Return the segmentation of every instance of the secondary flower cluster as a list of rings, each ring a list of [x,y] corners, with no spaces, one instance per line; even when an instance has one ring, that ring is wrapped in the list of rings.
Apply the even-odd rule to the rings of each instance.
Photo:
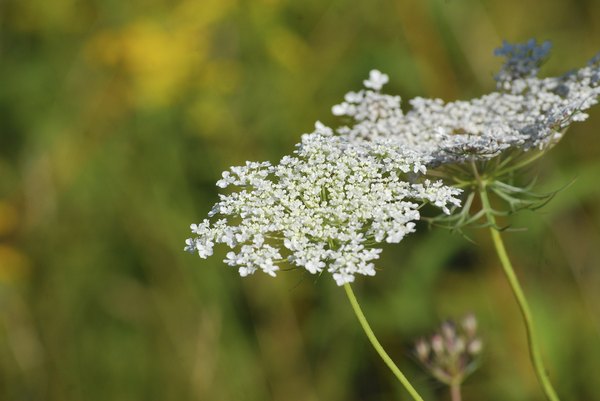
[[[239,187],[238,191],[222,196],[209,215],[224,217],[212,223],[207,219],[190,227],[196,236],[187,240],[186,251],[197,252],[202,259],[210,256],[216,243],[225,244],[233,250],[227,254],[225,263],[239,268],[240,275],[246,276],[260,270],[272,276],[280,269],[279,265],[286,261],[313,274],[330,272],[338,285],[353,281],[355,274],[371,276],[375,274],[373,260],[378,258],[382,249],[371,247],[380,242],[396,243],[415,230],[415,221],[420,218],[419,207],[424,203],[430,203],[449,213],[449,205],[459,205],[459,190],[426,180],[417,183],[417,178],[426,172],[427,159],[413,151],[403,149],[388,141],[353,143],[344,138],[334,135],[332,130],[318,123],[314,133],[305,135],[293,156],[286,156],[277,164],[248,162],[245,166],[235,167],[224,173],[217,185],[222,188],[232,186]]]
[[[379,91],[388,80],[387,75],[375,70],[371,71],[369,80],[364,82],[366,89],[346,94],[344,102],[332,108],[334,115],[351,117],[353,125],[340,128],[336,132],[354,141],[371,140],[384,137],[402,146],[407,146],[430,158],[430,166],[460,163],[472,160],[486,160],[497,156],[507,150],[527,151],[534,148],[545,149],[558,141],[567,127],[573,122],[586,120],[587,116],[583,111],[596,104],[600,91],[600,59],[597,55],[587,66],[559,77],[538,79],[537,74],[542,61],[546,59],[550,46],[548,42],[539,45],[533,40],[521,45],[512,45],[505,42],[502,47],[496,50],[497,55],[506,56],[507,60],[496,77],[499,90],[471,100],[447,102],[437,99],[415,98],[409,101],[412,108],[405,114],[400,107],[401,97],[384,94]]]
[[[442,324],[439,330],[428,339],[421,339],[417,341],[414,348],[417,359],[427,370],[434,377],[441,382],[450,385],[462,383],[467,376],[474,371],[477,366],[478,358],[481,353],[483,345],[482,341],[477,334],[477,321],[474,315],[470,314],[463,318],[459,325],[452,321],[447,321]]]

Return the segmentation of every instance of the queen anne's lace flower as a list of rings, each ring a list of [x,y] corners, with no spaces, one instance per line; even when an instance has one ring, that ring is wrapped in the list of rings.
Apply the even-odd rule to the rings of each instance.
[[[363,81],[364,86],[376,90],[380,90],[389,80],[389,76],[386,74],[384,74],[377,70],[371,70],[368,80]]]
[[[585,120],[588,116],[583,111],[597,103],[600,92],[600,56],[596,57],[585,67],[560,77],[538,79],[537,74],[542,61],[546,58],[550,47],[548,41],[539,46],[533,40],[521,45],[512,45],[505,42],[495,53],[508,58],[497,77],[499,91],[466,101],[444,102],[438,99],[415,98],[409,101],[412,108],[404,114],[400,106],[400,97],[380,93],[380,89],[387,80],[387,76],[376,70],[371,71],[369,79],[365,83],[366,89],[346,94],[344,102],[333,107],[333,114],[352,118],[354,124],[337,129],[338,133],[354,141],[373,140],[377,138],[385,138],[401,146],[407,146],[430,158],[430,165],[434,166],[448,163],[459,163],[469,160],[483,160],[495,157],[509,149],[524,151],[547,148],[560,139],[565,130],[572,122]]]
[[[373,260],[378,259],[381,249],[371,247],[380,242],[396,243],[415,230],[415,221],[420,218],[418,207],[427,201],[447,212],[450,205],[459,205],[459,190],[426,180],[417,183],[414,179],[424,173],[427,159],[413,151],[403,149],[386,140],[357,143],[351,143],[345,138],[334,136],[332,130],[318,123],[315,133],[305,135],[293,156],[286,156],[276,165],[249,162],[244,166],[231,168],[216,185],[222,188],[231,186],[240,187],[238,191],[222,196],[209,215],[223,217],[212,223],[207,219],[191,226],[194,237],[186,241],[186,251],[197,252],[202,259],[212,255],[214,244],[223,243],[233,250],[226,255],[225,263],[239,268],[240,275],[246,276],[260,270],[274,277],[283,261],[302,268],[312,274],[331,273],[338,285],[353,281],[355,274],[371,276],[375,274]],[[373,86],[382,81],[381,76],[372,76]]]
[[[242,277],[259,270],[275,277],[281,262],[288,262],[313,274],[331,273],[339,285],[353,281],[356,274],[374,275],[374,261],[382,250],[372,246],[382,242],[396,243],[415,230],[421,204],[428,202],[449,213],[449,205],[459,205],[460,190],[420,178],[429,166],[485,160],[495,157],[508,150],[525,151],[536,148],[545,149],[557,142],[570,123],[588,118],[583,111],[596,104],[600,93],[600,55],[593,59],[586,67],[557,78],[538,78],[537,73],[549,50],[549,44],[537,45],[534,40],[522,45],[503,44],[495,53],[508,58],[497,77],[498,91],[467,101],[444,102],[439,99],[415,98],[409,101],[412,108],[405,114],[400,107],[401,98],[379,92],[390,78],[375,69],[364,82],[366,89],[346,94],[344,102],[333,107],[333,114],[352,118],[353,124],[334,131],[318,123],[315,133],[304,135],[294,155],[283,157],[278,164],[247,162],[245,166],[230,168],[217,183],[220,188],[239,187],[238,191],[223,195],[208,217],[221,217],[190,226],[195,237],[187,239],[185,249],[205,258],[212,255],[214,244],[226,244],[231,250],[224,260],[229,266],[237,266]]]

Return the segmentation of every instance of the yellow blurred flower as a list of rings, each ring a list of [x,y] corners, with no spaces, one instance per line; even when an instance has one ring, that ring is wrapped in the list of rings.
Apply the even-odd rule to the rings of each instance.
[[[30,271],[30,261],[24,254],[17,249],[8,245],[0,244],[0,283],[7,284],[13,283],[27,276]]]
[[[120,30],[99,32],[88,42],[87,53],[91,62],[123,70],[131,86],[131,91],[137,105],[144,107],[161,107],[174,101],[182,94],[194,75],[199,73],[209,60],[209,52],[212,41],[213,24],[225,16],[231,9],[234,4],[234,0],[222,1],[210,0],[201,2],[193,1],[185,1],[176,6],[171,13],[160,19],[138,18]]]

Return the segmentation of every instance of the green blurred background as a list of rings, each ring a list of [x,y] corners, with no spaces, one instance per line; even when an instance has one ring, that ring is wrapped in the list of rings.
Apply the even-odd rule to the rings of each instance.
[[[349,90],[358,88],[372,67],[391,74],[388,91],[409,98],[418,95],[448,99],[468,98],[494,89],[493,75],[501,63],[491,55],[502,39],[521,42],[531,37],[554,42],[553,55],[542,74],[557,74],[582,65],[600,49],[600,1],[444,0],[369,1],[203,0],[53,0],[1,0],[0,15],[0,400],[72,400],[347,401],[408,400],[407,396],[367,343],[343,293],[330,279],[313,280],[295,272],[280,274],[276,280],[261,274],[243,280],[222,263],[223,248],[208,262],[182,251],[192,222],[200,222],[217,198],[214,184],[223,169],[252,160],[279,160],[317,120],[336,125],[329,109]],[[543,400],[528,359],[524,331],[516,305],[504,280],[485,231],[470,231],[476,246],[449,232],[423,229],[399,245],[385,249],[377,277],[357,282],[356,292],[381,340],[428,401],[448,399],[445,389],[427,377],[411,358],[410,345],[415,338],[427,334],[444,318],[476,312],[486,345],[481,368],[465,385],[464,400]],[[520,214],[512,223],[529,230],[504,235],[534,308],[551,377],[565,400],[600,400],[600,386],[600,107],[595,107],[588,122],[574,126],[563,141],[537,166],[543,188],[554,189],[576,180],[540,212]]]

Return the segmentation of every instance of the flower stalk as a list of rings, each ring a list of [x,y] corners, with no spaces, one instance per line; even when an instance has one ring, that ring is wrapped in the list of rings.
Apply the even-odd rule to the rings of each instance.
[[[451,394],[451,400],[454,401],[460,401],[462,400],[461,391],[461,382],[459,381],[454,383],[450,386]]]
[[[479,183],[479,194],[489,227],[490,232],[495,249],[503,269],[506,278],[516,299],[522,315],[526,330],[529,348],[530,357],[538,379],[548,400],[551,401],[559,401],[558,396],[551,383],[542,358],[539,344],[530,308],[506,250],[503,240],[497,228],[496,221],[488,196],[485,182],[480,180]]]
[[[387,353],[373,332],[367,320],[349,283],[345,283],[344,288],[351,305],[356,316],[359,321],[362,328],[374,348],[385,363],[394,374],[403,386],[415,401],[423,401],[423,399]]]

